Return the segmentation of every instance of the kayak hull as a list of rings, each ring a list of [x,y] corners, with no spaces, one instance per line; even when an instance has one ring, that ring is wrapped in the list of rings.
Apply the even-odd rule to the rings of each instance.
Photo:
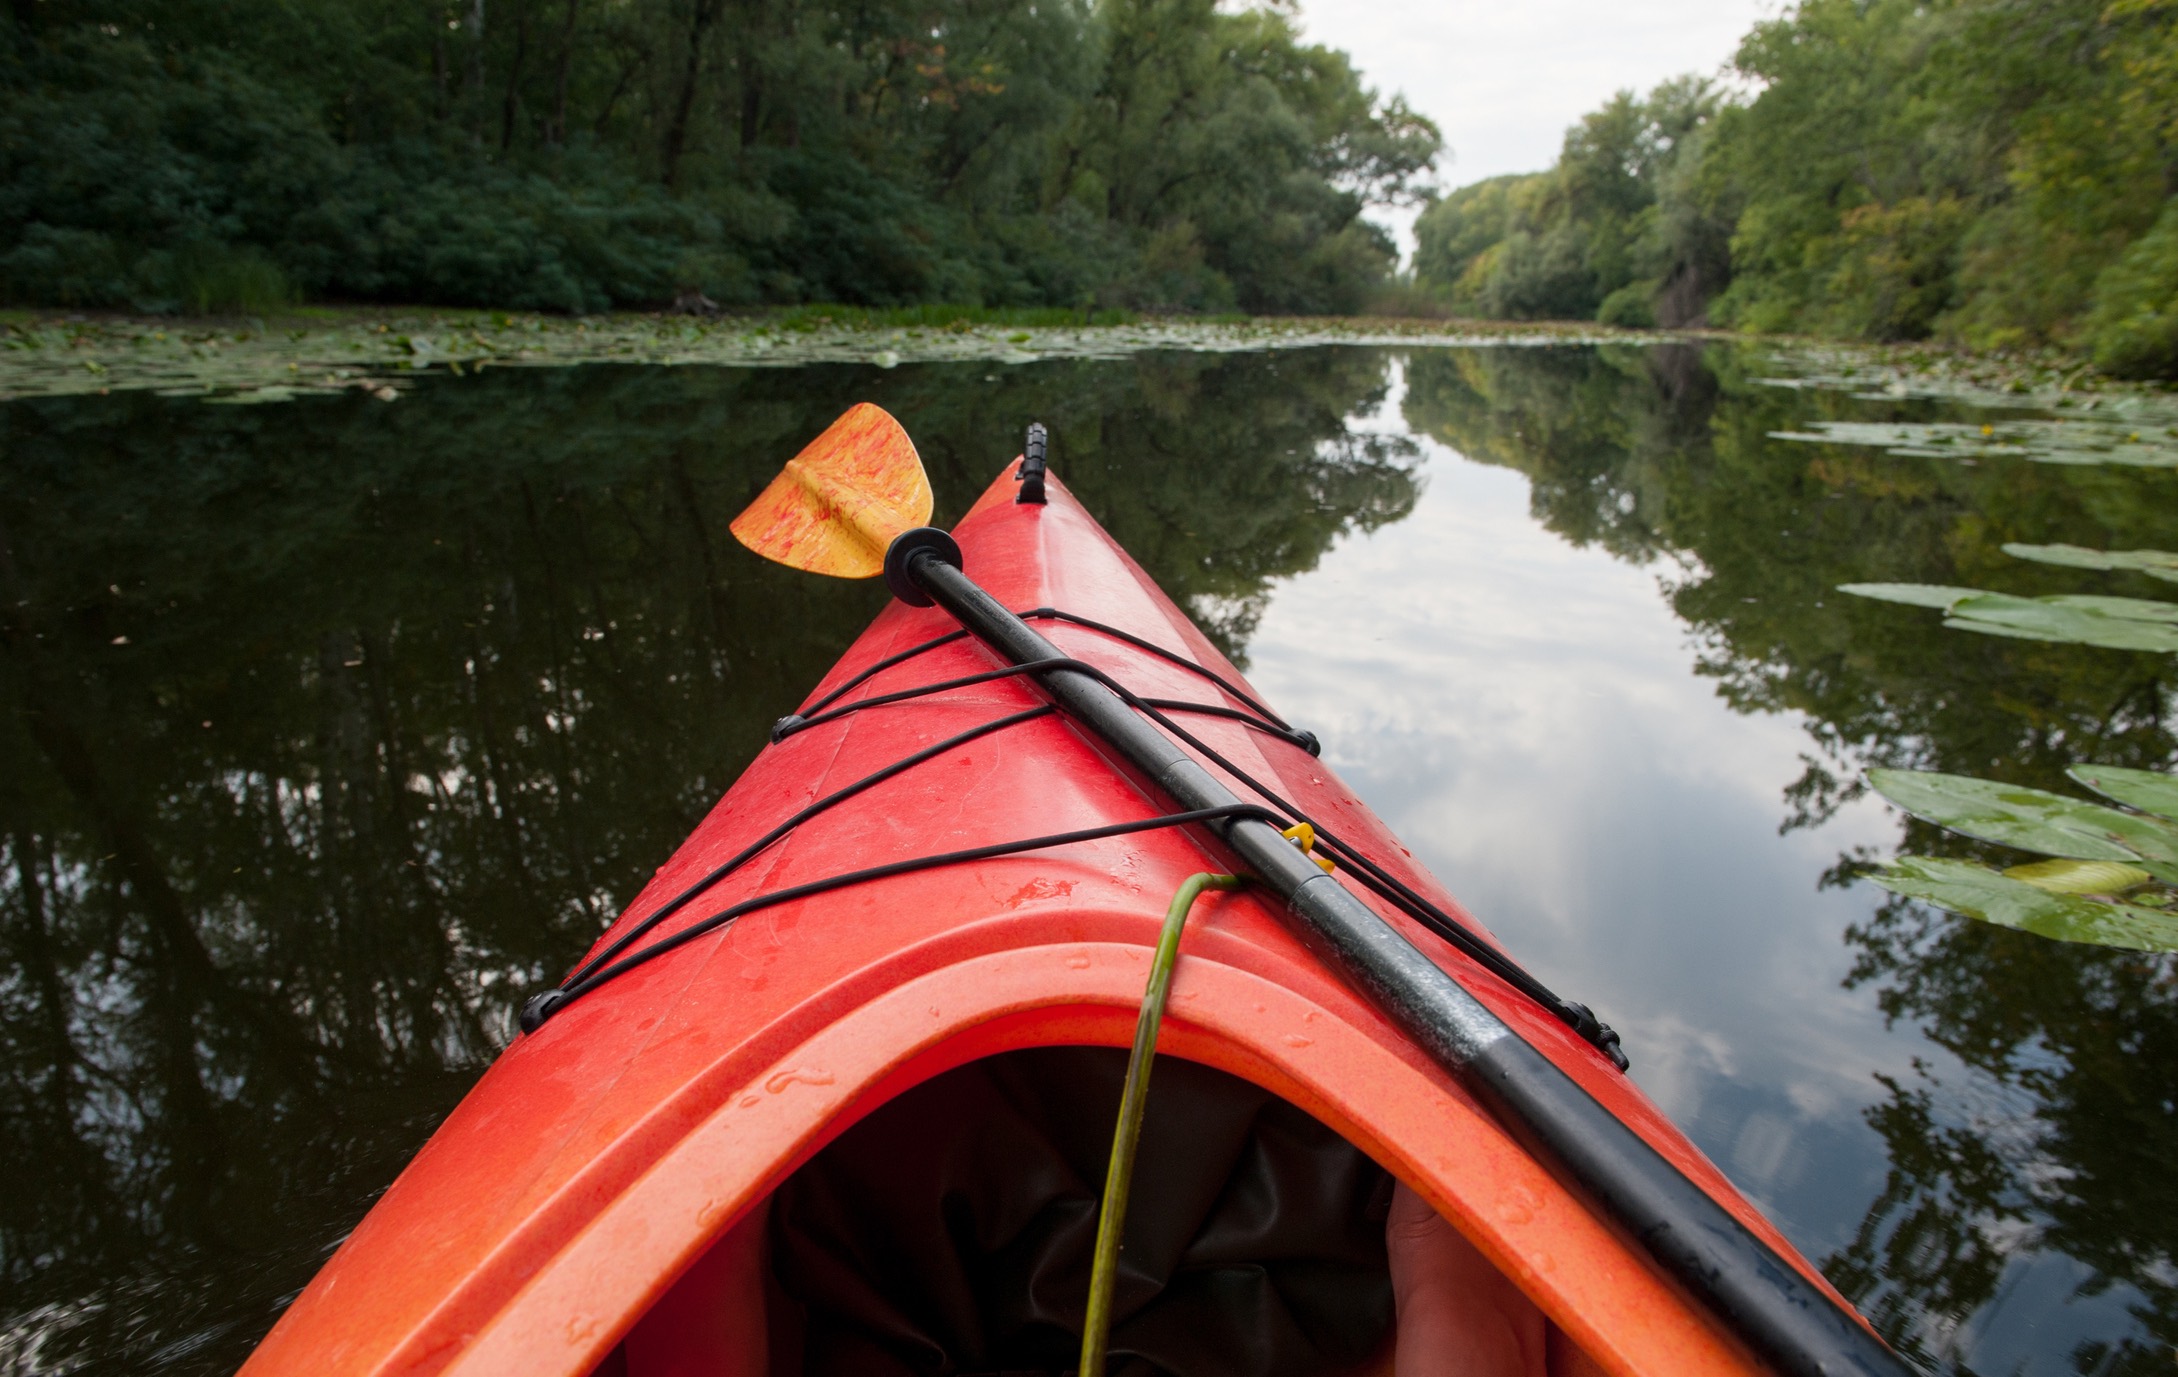
[[[1023,1047],[1129,1044],[1165,903],[1189,873],[1230,868],[1207,835],[1171,828],[898,876],[756,911],[574,1001],[497,1061],[259,1347],[244,1372],[586,1374],[673,1308],[672,1289],[802,1164],[873,1109],[953,1067]],[[1207,894],[1189,919],[1159,1051],[1244,1078],[1310,1112],[1417,1191],[1538,1304],[1553,1326],[1556,1370],[1703,1375],[1759,1371],[1741,1347],[1384,1018],[1320,965],[1262,895]],[[1147,817],[1167,811],[1064,720],[1044,715],[939,756],[796,829],[660,932],[756,894],[891,860]],[[942,738],[1042,702],[1032,687],[1011,677],[846,715],[766,749],[600,943],[814,798]],[[970,574],[1010,607],[1058,607],[1121,628],[1239,683],[1240,675],[1054,479],[1046,506],[1014,504],[1010,467],[955,530]],[[1378,905],[1388,920],[1819,1285],[1820,1278],[1609,1060],[1548,1014],[1402,915]],[[1470,926],[1480,930],[1325,764],[1286,741],[1229,719],[1181,714],[1192,731]],[[1225,702],[1201,677],[1086,626],[1042,623],[1051,640],[1149,697]],[[820,688],[954,628],[941,612],[890,604]],[[976,673],[996,662],[963,640],[888,668],[854,697]]]

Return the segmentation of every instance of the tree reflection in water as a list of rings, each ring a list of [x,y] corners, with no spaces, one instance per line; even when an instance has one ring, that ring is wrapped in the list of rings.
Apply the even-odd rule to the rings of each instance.
[[[228,1371],[507,1037],[520,995],[561,970],[687,830],[881,604],[878,588],[802,578],[746,555],[724,524],[802,442],[857,399],[886,404],[917,437],[950,521],[999,468],[1029,418],[1053,426],[1055,470],[1237,656],[1278,577],[1308,569],[1340,533],[1402,518],[1418,492],[1413,443],[1352,424],[1385,395],[1384,355],[1340,351],[1037,365],[756,371],[598,367],[432,380],[391,406],[355,397],[240,409],[142,397],[11,403],[0,424],[0,1142],[13,1176],[0,1201],[0,1368],[70,1364]],[[1662,566],[1705,673],[1741,712],[1800,711],[1812,736],[1805,773],[1785,791],[1786,828],[1816,826],[1854,795],[1868,765],[1950,770],[2070,791],[2061,768],[2080,759],[2166,769],[2177,755],[2163,658],[1933,631],[1919,612],[1835,595],[1842,582],[1908,580],[2025,592],[2164,592],[2144,578],[2027,564],[2001,554],[2003,541],[2178,549],[2178,474],[1900,458],[1770,439],[1820,418],[1880,419],[1865,402],[1758,386],[1736,353],[1669,347],[1422,352],[1407,359],[1407,425],[1530,478],[1536,517],[1568,539]],[[1829,1269],[1890,1335],[1945,1371],[1973,1365],[1974,1331],[2036,1259],[2055,1258],[2136,1310],[2136,1338],[2055,1358],[2080,1371],[2165,1370],[2178,1327],[2178,966],[2170,959],[2064,946],[1871,897],[1850,980],[1958,1062],[1888,1083],[1866,1117],[1889,1151],[1887,1185]],[[1994,857],[1975,843],[1908,823],[1906,850]],[[1895,419],[1951,419],[1932,403],[1899,404]],[[1824,882],[1844,884],[1869,857],[1845,856]]]
[[[877,586],[804,578],[747,555],[724,526],[788,456],[854,400],[886,404],[917,435],[950,521],[1012,454],[1027,419],[1053,426],[1055,466],[1154,574],[1238,652],[1272,577],[1306,569],[1340,532],[1399,518],[1414,501],[1411,442],[1350,431],[1347,419],[1383,395],[1384,359],[1350,351],[1281,356],[1164,356],[1111,364],[753,371],[597,367],[428,382],[393,407],[359,397],[240,409],[143,396],[16,403],[0,411],[0,834],[0,1143],[13,1177],[0,1199],[0,1368],[229,1371],[508,1037],[519,997],[563,969],[680,840],[884,600]]]
[[[1699,644],[1699,667],[1738,711],[1799,710],[1814,740],[1805,774],[1785,791],[1786,829],[1816,825],[1861,791],[1861,771],[1878,764],[1966,773],[2078,794],[2061,770],[2077,760],[2171,769],[2173,682],[2167,658],[1931,630],[1923,616],[1834,593],[1839,583],[1895,579],[2017,592],[2168,593],[2149,579],[2027,565],[2000,552],[2003,541],[2066,542],[2104,549],[2178,548],[2178,476],[2166,471],[1913,459],[1770,439],[1811,419],[1981,420],[1923,402],[1872,415],[1868,404],[1758,386],[1734,352],[1670,346],[1642,351],[1478,351],[1417,356],[1408,365],[1407,421],[1472,458],[1526,473],[1537,518],[1567,538],[1627,557],[1676,560],[1667,593]],[[2072,1260],[2083,1294],[2119,1289],[2140,1326],[2137,1337],[2052,1356],[2079,1372],[2168,1371],[2178,1318],[2178,959],[2059,944],[1891,900],[1846,934],[1857,955],[1849,983],[1870,989],[1887,1018],[1910,1023],[1967,1067],[1965,1083],[1947,1083],[1925,1066],[1915,1080],[1890,1080],[1866,1118],[1888,1147],[1888,1179],[1850,1244],[1823,1264],[1889,1336],[1937,1370],[1970,1371],[1973,1323],[2049,1254]],[[1909,820],[1901,850],[1994,859],[2001,851]],[[1870,857],[1844,856],[1824,883],[1846,884]]]

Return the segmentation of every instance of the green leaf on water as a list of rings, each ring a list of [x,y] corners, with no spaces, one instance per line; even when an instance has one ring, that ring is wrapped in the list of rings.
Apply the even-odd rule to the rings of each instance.
[[[2084,644],[2114,649],[2168,653],[2178,652],[2178,605],[2149,600],[2085,595],[2061,595],[2039,598],[2023,598],[1981,591],[1950,604],[1945,626],[1991,634],[2063,643]]]
[[[1969,917],[2059,940],[2147,951],[2178,951],[2178,916],[2134,905],[2053,892],[1977,864],[1953,859],[1904,856],[1869,878],[1891,892],[1934,904]]]
[[[1886,798],[1914,816],[1965,835],[2042,854],[2078,860],[2148,862],[2161,879],[2178,861],[2178,828],[2163,821],[2032,788],[1942,773],[1879,769],[1868,771],[1869,782]]]
[[[2081,764],[2070,767],[2067,772],[2071,778],[2105,796],[2128,806],[2169,819],[2178,820],[2178,777],[2158,772],[2105,765]]]
[[[2036,545],[2008,543],[2002,547],[2005,552],[2019,558],[2049,564],[2099,570],[2130,570],[2168,581],[2178,582],[2178,553],[2155,550],[2101,551],[2067,544]]]
[[[1946,611],[1945,627],[2001,636],[2154,653],[2178,653],[2178,603],[2115,596],[2070,594],[2031,598],[1951,586],[1908,583],[1858,583],[1839,585],[1839,591],[1873,599]],[[2007,549],[2066,552],[2063,558],[2048,562],[2067,562],[2076,553],[2087,557],[2103,553],[2070,546],[2021,547]],[[2121,552],[2146,556],[2162,552]]]
[[[2055,607],[2125,620],[2178,625],[2178,604],[2157,600],[2105,595],[2080,594],[2049,595],[2036,600]]]
[[[1911,583],[1852,583],[1838,586],[1838,591],[1866,598],[1943,610],[1962,599],[1979,595],[1981,591],[1976,589]]]
[[[2100,570],[2107,570],[2117,567],[2112,561],[2112,553],[2074,545],[2060,543],[2040,545],[2013,542],[2002,545],[2003,552],[2018,558],[2053,565]]]
[[[2148,871],[2115,861],[2089,861],[2056,859],[2010,867],[2001,872],[2005,877],[2023,882],[2050,893],[2084,895],[2116,895],[2150,882],[2153,877]]]
[[[1981,426],[1970,422],[1931,422],[1927,423],[1815,421],[1808,430],[1771,432],[1771,438],[1792,441],[1876,446],[1898,457],[1968,458],[2007,457],[2056,464],[2178,467],[2178,446],[2125,420],[2079,415],[2057,419],[2003,421]],[[1855,393],[1868,400],[1891,401],[1896,397],[1878,393]]]

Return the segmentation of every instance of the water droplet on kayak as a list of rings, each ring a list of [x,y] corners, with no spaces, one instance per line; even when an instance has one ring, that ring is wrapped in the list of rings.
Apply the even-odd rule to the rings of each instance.
[[[814,1086],[827,1086],[834,1083],[834,1077],[830,1072],[813,1068],[799,1067],[776,1073],[765,1082],[765,1089],[773,1094],[778,1094],[797,1082]]]
[[[1505,1223],[1519,1225],[1531,1221],[1542,1204],[1541,1199],[1532,1191],[1524,1187],[1514,1187],[1500,1203],[1496,1212],[1499,1219]]]
[[[1313,1045],[1313,1039],[1296,1034],[1288,1034],[1281,1037],[1281,1042],[1288,1047],[1298,1049]]]
[[[1054,881],[1039,877],[1023,885],[1005,900],[1005,906],[1009,909],[1016,909],[1027,903],[1042,900],[1067,897],[1076,886],[1073,880]]]
[[[1070,969],[1087,969],[1091,963],[1091,958],[1085,951],[1068,954],[1064,959],[1064,965]]]

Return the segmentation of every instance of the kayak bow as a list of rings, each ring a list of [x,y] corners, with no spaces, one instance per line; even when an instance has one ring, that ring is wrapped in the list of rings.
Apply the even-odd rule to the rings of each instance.
[[[1259,885],[1202,902],[1186,936],[1159,1053],[1234,1076],[1299,1109],[1413,1188],[1539,1306],[1551,1324],[1554,1373],[1907,1372],[1835,1292],[1617,1070],[1607,1041],[1517,969],[1254,692],[1031,454],[1007,468],[951,535],[915,527],[917,494],[886,467],[887,423],[858,410],[849,430],[885,500],[862,502],[805,452],[771,528],[864,573],[875,547],[899,596],[558,991],[524,1013],[529,1032],[508,1049],[270,1334],[245,1371],[551,1373],[780,1370],[784,1313],[814,1336],[828,1311],[798,1277],[807,1178],[916,1098],[1028,1047],[1127,1046],[1164,903],[1187,874],[1238,867]],[[1375,881],[1356,893],[1282,833],[1303,820],[1334,832]],[[910,528],[813,542],[791,530],[843,517]],[[754,1311],[721,1303],[737,1276],[768,1298]],[[1047,637],[1008,608],[1049,609]]]

